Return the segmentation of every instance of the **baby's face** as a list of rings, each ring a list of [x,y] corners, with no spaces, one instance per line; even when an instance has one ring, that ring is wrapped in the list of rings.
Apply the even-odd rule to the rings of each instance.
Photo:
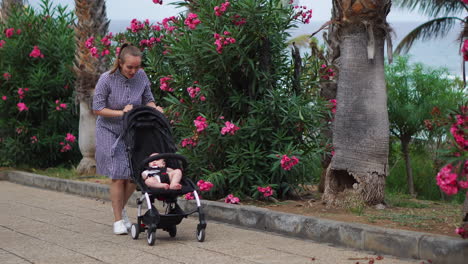
[[[165,163],[164,159],[159,159],[157,160],[151,161],[149,164],[150,167],[165,167]]]

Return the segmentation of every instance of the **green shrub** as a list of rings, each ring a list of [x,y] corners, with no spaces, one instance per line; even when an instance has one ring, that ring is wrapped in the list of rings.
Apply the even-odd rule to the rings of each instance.
[[[73,111],[73,85],[74,79],[72,69],[75,49],[73,27],[74,15],[61,6],[53,6],[46,0],[42,0],[42,10],[36,11],[29,7],[14,11],[5,22],[0,24],[0,41],[4,43],[0,49],[0,94],[1,98],[0,105],[0,166],[20,166],[25,164],[35,167],[48,167],[60,164],[73,164],[79,156],[77,143],[65,140],[67,133],[77,135],[78,117]],[[19,103],[28,108],[21,111]],[[70,146],[72,150],[67,150],[66,144]]]

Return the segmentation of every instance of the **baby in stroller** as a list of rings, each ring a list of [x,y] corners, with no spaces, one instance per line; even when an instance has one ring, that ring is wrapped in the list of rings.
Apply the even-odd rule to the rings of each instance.
[[[148,187],[157,188],[176,190],[179,190],[183,187],[180,183],[182,176],[182,171],[179,169],[174,169],[166,167],[166,163],[164,159],[152,160],[148,165],[148,168],[141,173],[142,178]],[[152,153],[149,157],[160,154],[158,153]]]
[[[148,245],[154,245],[157,230],[167,231],[170,237],[175,237],[177,233],[177,225],[191,214],[198,213],[199,221],[196,228],[196,237],[199,242],[203,242],[205,238],[206,223],[201,202],[198,195],[199,190],[192,180],[184,175],[188,169],[188,163],[185,157],[175,153],[177,148],[172,137],[171,125],[163,114],[151,107],[145,106],[137,106],[124,115],[123,125],[124,129],[123,138],[125,142],[131,176],[142,196],[136,199],[137,207],[137,217],[130,230],[133,239],[138,239],[140,233],[146,232]],[[187,207],[185,212],[178,204],[178,198],[187,193],[193,193],[196,207]],[[162,202],[162,207],[157,208],[154,204],[156,199]],[[160,178],[165,175],[166,180]],[[159,180],[153,176],[160,176]],[[150,185],[157,184],[156,188]],[[151,166],[158,166],[152,169]],[[147,210],[143,211],[144,206]]]

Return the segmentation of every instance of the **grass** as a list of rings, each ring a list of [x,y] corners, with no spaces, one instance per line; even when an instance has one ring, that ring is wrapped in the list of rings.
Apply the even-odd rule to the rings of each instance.
[[[408,208],[428,208],[430,203],[423,200],[417,200],[413,198],[409,195],[404,194],[386,193],[386,201],[390,206]]]
[[[78,175],[75,168],[66,168],[56,167],[58,168],[36,169],[32,169],[26,170],[33,173],[57,178],[73,180],[95,179],[106,179],[107,177],[99,175]]]

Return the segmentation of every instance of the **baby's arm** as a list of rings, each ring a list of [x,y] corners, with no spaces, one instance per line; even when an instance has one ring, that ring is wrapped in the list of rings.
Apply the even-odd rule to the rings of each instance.
[[[148,170],[146,170],[142,172],[141,175],[143,180],[146,180],[148,176]]]

